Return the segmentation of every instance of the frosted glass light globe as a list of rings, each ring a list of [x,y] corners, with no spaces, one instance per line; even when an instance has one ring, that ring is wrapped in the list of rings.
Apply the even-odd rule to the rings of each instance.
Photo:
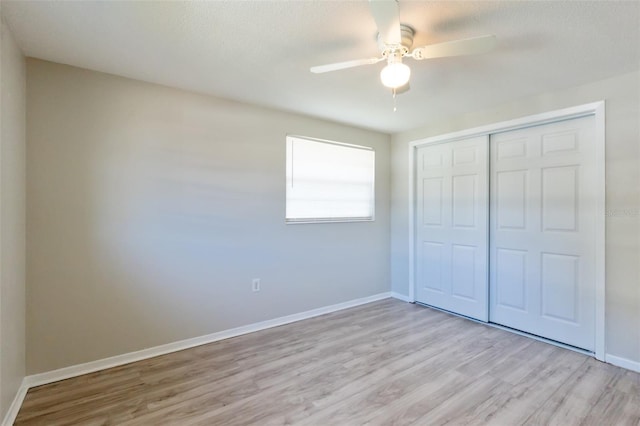
[[[380,74],[381,81],[384,86],[394,89],[402,86],[406,84],[409,80],[411,71],[408,66],[400,62],[393,62],[395,63],[390,63],[384,68],[382,70]]]

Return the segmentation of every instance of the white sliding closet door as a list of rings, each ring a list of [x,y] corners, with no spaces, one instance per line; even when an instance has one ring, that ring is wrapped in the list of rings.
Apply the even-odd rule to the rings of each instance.
[[[586,117],[491,135],[490,288],[490,321],[591,351],[595,348],[595,280],[594,276],[596,213],[595,195],[596,169],[594,151],[595,117]]]
[[[416,221],[416,301],[484,321],[488,321],[488,234],[488,135],[464,140],[422,147],[417,150],[416,165],[417,177],[416,194],[417,198]]]

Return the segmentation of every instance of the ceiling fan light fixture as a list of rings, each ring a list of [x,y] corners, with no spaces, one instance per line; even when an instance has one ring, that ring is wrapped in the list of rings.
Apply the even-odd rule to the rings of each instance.
[[[395,89],[405,85],[409,81],[411,72],[410,68],[405,64],[401,62],[389,62],[382,70],[380,74],[380,78],[383,85],[389,88]]]

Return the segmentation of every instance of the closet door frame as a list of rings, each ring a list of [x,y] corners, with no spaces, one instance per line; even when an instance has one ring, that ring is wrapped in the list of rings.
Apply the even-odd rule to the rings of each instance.
[[[596,185],[594,192],[596,199],[596,226],[594,242],[595,256],[595,358],[604,362],[606,353],[605,342],[605,100],[596,102],[534,115],[446,134],[413,141],[409,143],[408,162],[409,192],[408,196],[409,232],[409,302],[415,302],[416,284],[416,209],[416,152],[418,148],[427,145],[448,142],[478,136],[488,136],[495,133],[552,123],[559,121],[589,116],[595,116],[595,143]]]

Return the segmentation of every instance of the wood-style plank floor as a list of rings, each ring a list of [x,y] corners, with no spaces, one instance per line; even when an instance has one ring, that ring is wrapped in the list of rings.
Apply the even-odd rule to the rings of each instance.
[[[599,362],[590,357],[438,311],[390,299],[382,301],[74,378],[29,390],[17,419],[16,425],[323,425],[483,425],[640,425],[640,374]]]

